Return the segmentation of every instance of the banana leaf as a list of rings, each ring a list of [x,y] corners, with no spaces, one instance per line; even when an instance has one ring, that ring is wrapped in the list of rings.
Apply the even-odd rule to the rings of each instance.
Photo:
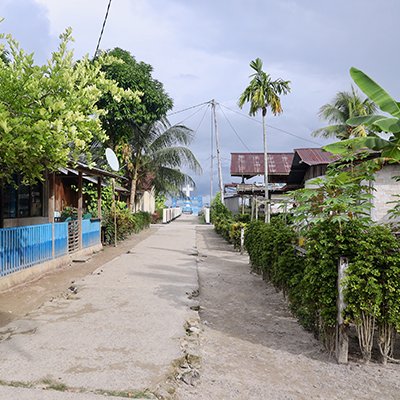
[[[381,110],[390,114],[395,117],[400,117],[400,106],[387,92],[368,76],[360,70],[353,67],[350,70],[350,74],[354,81],[361,90],[374,102],[378,105]]]

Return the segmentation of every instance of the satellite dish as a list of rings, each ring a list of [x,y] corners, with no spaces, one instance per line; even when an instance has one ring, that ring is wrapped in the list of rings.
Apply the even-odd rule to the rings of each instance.
[[[119,169],[120,168],[118,159],[115,153],[112,149],[108,148],[107,148],[105,152],[106,158],[109,165],[112,170],[117,172]]]

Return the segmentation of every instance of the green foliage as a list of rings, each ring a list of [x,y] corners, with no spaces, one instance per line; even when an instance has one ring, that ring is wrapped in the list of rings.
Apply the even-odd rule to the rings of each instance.
[[[398,241],[387,227],[381,226],[373,226],[365,228],[357,243],[357,252],[351,260],[347,273],[345,294],[347,306],[346,310],[347,318],[360,324],[362,312],[377,319],[378,324],[388,323],[400,331],[400,246]]]
[[[109,60],[102,56],[93,63],[87,57],[77,62],[73,62],[73,52],[67,49],[72,40],[70,28],[60,36],[60,46],[47,63],[41,67],[34,64],[33,54],[27,54],[19,46],[18,42],[9,35],[0,35],[5,42],[0,48],[0,53],[4,54],[4,49],[7,45],[8,59],[0,58],[0,179],[10,182],[14,173],[22,176],[24,182],[32,182],[43,179],[44,170],[55,171],[60,167],[64,167],[72,160],[77,160],[84,152],[90,162],[89,144],[94,140],[103,142],[106,138],[99,119],[103,112],[96,104],[104,92],[116,99],[129,98],[138,103],[137,93],[122,90],[113,82],[107,79],[101,69]]]
[[[327,151],[338,154],[348,153],[349,148],[353,151],[366,148],[376,151],[380,151],[382,157],[395,161],[400,161],[400,105],[381,87],[363,72],[353,67],[350,71],[351,76],[360,89],[384,112],[390,114],[389,116],[379,115],[370,115],[350,118],[346,123],[350,126],[363,126],[375,132],[383,132],[389,134],[388,138],[384,139],[376,135],[361,138],[349,139],[341,142],[328,145],[324,147]]]
[[[301,229],[307,229],[314,224],[326,221],[339,225],[339,229],[344,224],[356,219],[366,224],[370,223],[370,218],[371,200],[373,196],[372,189],[368,183],[373,180],[373,172],[380,168],[379,164],[376,160],[372,160],[355,165],[353,156],[348,159],[341,159],[342,165],[333,165],[329,167],[324,178],[316,178],[309,183],[314,187],[296,190],[290,194],[296,205],[293,209],[293,219],[295,224]],[[362,159],[363,154],[359,153],[356,158]]]
[[[214,226],[217,233],[224,237],[228,242],[230,238],[231,226],[234,222],[232,213],[230,211],[221,201],[220,193],[217,193],[211,204],[210,214],[211,218],[211,222]]]
[[[357,254],[360,236],[364,234],[363,230],[364,226],[361,221],[355,220],[349,221],[340,227],[328,220],[315,224],[307,234],[306,246],[307,254],[306,254],[304,275],[302,281],[303,293],[305,301],[309,304],[310,315],[314,320],[313,324],[316,331],[334,327],[337,314],[336,308],[337,288],[337,277],[338,261],[341,256],[345,256],[351,259]]]
[[[78,216],[78,209],[75,207],[68,206],[63,208],[61,215],[61,218],[64,222],[67,218],[71,218],[73,220],[77,220]]]
[[[288,94],[290,91],[290,81],[286,81],[279,79],[273,81],[270,75],[263,71],[263,64],[261,59],[258,58],[250,62],[250,66],[255,72],[250,76],[252,79],[249,85],[240,96],[238,104],[241,109],[245,103],[250,103],[250,115],[256,115],[260,109],[262,113],[264,117],[269,107],[274,115],[280,114],[283,112],[279,96]]]
[[[82,192],[84,199],[84,204],[86,211],[90,213],[94,217],[98,217],[98,202],[97,198],[98,194],[97,189],[97,185],[90,182],[85,182],[82,188]],[[103,214],[110,210],[112,206],[113,198],[113,194],[112,185],[102,186],[101,195],[101,202],[102,214]],[[78,189],[75,185],[71,185],[71,188],[78,192]]]
[[[236,216],[234,217],[230,210],[226,206],[222,204],[221,200],[220,193],[217,193],[211,204],[211,221],[214,225],[216,232],[222,236],[228,241],[234,245],[234,248],[240,248],[241,231],[243,227],[246,231],[247,223],[241,221],[246,219],[242,216]]]
[[[152,124],[141,127],[144,140],[143,144],[138,147],[138,143],[131,143],[132,153],[132,159],[138,169],[139,175],[139,183],[143,180],[150,174],[153,178],[152,182],[157,193],[162,194],[175,194],[180,193],[182,187],[187,184],[195,186],[195,183],[190,176],[182,172],[182,169],[186,168],[195,173],[202,173],[201,167],[195,156],[188,147],[192,142],[194,138],[192,130],[183,125],[177,125],[171,126],[166,118]]]
[[[151,124],[157,121],[165,115],[173,106],[173,102],[166,92],[161,82],[152,77],[153,70],[152,66],[143,62],[137,62],[133,56],[127,51],[119,48],[115,48],[104,53],[114,58],[115,62],[103,66],[102,70],[105,74],[107,78],[117,82],[119,86],[127,90],[137,91],[141,93],[141,102],[132,101],[132,99],[124,99],[118,102],[108,94],[102,97],[99,103],[99,107],[108,110],[107,114],[101,117],[103,126],[109,137],[111,146],[114,147],[118,144],[130,141],[135,126],[141,126],[145,124]]]
[[[124,202],[117,202],[116,207],[117,235],[117,240],[121,241],[127,238],[131,233],[137,233],[141,230],[149,226],[151,222],[151,214],[144,212],[140,212],[132,214]],[[114,243],[115,228],[114,221],[114,211],[110,208],[104,215],[102,222],[105,237],[105,241],[108,245]]]
[[[211,222],[214,223],[214,219],[217,218],[223,219],[228,219],[232,220],[233,216],[231,212],[221,201],[221,194],[217,193],[211,203],[210,216],[211,214]]]
[[[351,118],[359,116],[373,115],[376,111],[377,108],[374,102],[368,99],[362,99],[353,86],[350,92],[338,92],[332,102],[324,105],[320,108],[319,117],[327,121],[332,125],[318,129],[311,134],[314,136],[320,136],[326,138],[336,138],[342,140],[348,139],[351,137],[362,137],[367,136],[368,132],[362,125],[356,126],[347,125],[347,121]]]

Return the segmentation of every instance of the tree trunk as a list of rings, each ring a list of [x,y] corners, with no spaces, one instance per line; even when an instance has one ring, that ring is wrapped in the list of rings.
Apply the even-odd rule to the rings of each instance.
[[[131,182],[130,201],[130,209],[132,213],[136,212],[136,201],[135,203],[137,185],[138,175],[138,169],[137,165],[135,165],[133,175]]]
[[[270,223],[270,214],[269,199],[269,195],[268,182],[269,184],[268,175],[268,163],[267,142],[266,127],[265,116],[266,112],[262,110],[262,116],[263,134],[264,156],[264,174],[265,196],[265,203],[264,207],[265,217],[265,223]]]

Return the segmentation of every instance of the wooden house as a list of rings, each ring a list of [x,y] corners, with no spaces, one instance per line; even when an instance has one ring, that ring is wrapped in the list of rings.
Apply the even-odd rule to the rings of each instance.
[[[120,178],[114,174],[97,168],[90,167],[82,163],[78,163],[75,167],[60,168],[56,173],[46,173],[44,181],[31,186],[24,186],[16,177],[14,185],[5,185],[0,188],[0,277],[19,272],[22,282],[29,274],[25,271],[38,264],[46,263],[54,267],[69,261],[68,256],[75,252],[88,253],[101,248],[101,190],[105,178]],[[96,183],[97,189],[97,217],[93,218],[85,212],[84,206],[83,183],[85,179]],[[76,216],[62,220],[61,215],[66,206],[76,209]],[[0,290],[10,285],[6,280],[0,279]],[[19,280],[13,276],[13,284]]]

